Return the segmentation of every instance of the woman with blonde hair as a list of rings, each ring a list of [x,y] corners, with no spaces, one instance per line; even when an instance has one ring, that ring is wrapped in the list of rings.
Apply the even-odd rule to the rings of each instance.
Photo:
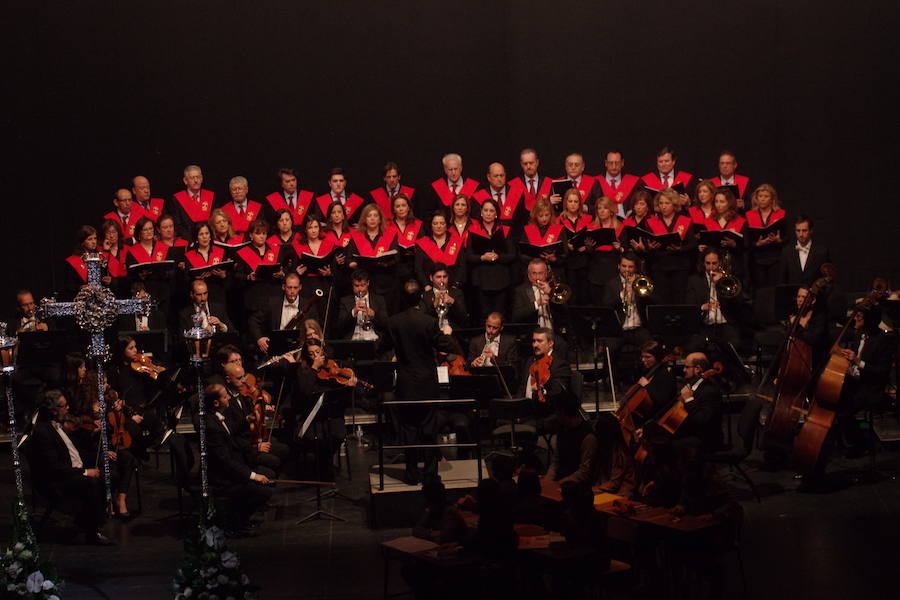
[[[615,233],[615,241],[611,244],[598,245],[594,249],[589,265],[588,280],[590,286],[592,302],[596,304],[602,303],[604,288],[605,284],[616,275],[618,263],[622,248],[619,238],[623,230],[623,225],[616,215],[617,207],[611,199],[606,197],[600,197],[595,204],[595,218],[593,225],[594,230],[605,229],[613,229]]]
[[[754,289],[778,285],[783,242],[788,238],[786,212],[781,206],[775,188],[769,184],[762,184],[753,191],[751,198],[752,208],[744,214],[746,220],[749,252],[749,267],[751,281]]]

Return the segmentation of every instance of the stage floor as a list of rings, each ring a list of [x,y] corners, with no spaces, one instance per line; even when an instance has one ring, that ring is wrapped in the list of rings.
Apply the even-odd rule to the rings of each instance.
[[[895,476],[900,467],[900,446],[890,445],[879,454],[873,470],[871,458],[835,460],[829,469],[844,486],[825,493],[802,493],[791,471],[761,472],[759,455],[752,455],[747,469],[763,494],[763,503],[754,502],[741,479],[726,474],[746,511],[742,550],[750,597],[771,600],[804,598],[831,599],[896,597],[896,551],[900,544],[900,484]],[[349,449],[353,480],[342,474],[338,481],[341,493],[350,499],[326,498],[323,508],[346,519],[345,523],[325,520],[298,525],[297,521],[314,510],[312,489],[283,486],[273,495],[274,506],[255,537],[228,541],[253,582],[262,586],[261,599],[369,599],[381,597],[382,565],[379,543],[410,533],[410,527],[369,528],[371,465],[377,463],[376,452],[353,445]],[[105,531],[119,543],[114,547],[93,547],[66,541],[66,517],[50,523],[40,535],[45,556],[52,560],[67,583],[62,599],[69,600],[158,600],[171,597],[171,579],[181,559],[184,528],[178,521],[174,487],[170,480],[167,456],[163,456],[159,470],[152,460],[142,475],[144,514],[127,523],[109,522]],[[0,538],[4,547],[9,537],[9,505],[14,495],[8,445],[0,448]],[[734,556],[729,563],[726,598],[740,598],[740,581]],[[416,519],[422,503],[412,502],[407,515],[409,525]],[[391,592],[404,589],[400,576],[391,579]],[[137,507],[133,494],[129,505]]]

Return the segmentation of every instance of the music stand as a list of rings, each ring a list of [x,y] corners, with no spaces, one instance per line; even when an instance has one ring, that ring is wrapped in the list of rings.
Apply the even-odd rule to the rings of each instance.
[[[47,331],[31,331],[18,334],[18,345],[16,357],[17,367],[44,366],[51,364],[55,365],[62,364],[67,353],[69,344],[68,332],[63,330],[51,330]]]
[[[316,478],[320,476],[319,432],[324,428],[326,440],[326,450],[328,454],[328,460],[333,460],[333,449],[330,442],[327,420],[333,416],[335,402],[329,402],[331,394],[323,391],[304,421],[299,435],[301,441],[307,431],[311,431],[313,435],[313,449],[315,457]],[[314,485],[316,492],[315,498],[316,510],[304,517],[295,524],[299,525],[314,520],[330,519],[336,521],[345,521],[347,520],[335,514],[322,509],[322,500],[321,485]],[[327,493],[334,492],[330,497],[334,497],[340,495],[334,488]],[[345,495],[340,497],[350,500]],[[344,390],[333,390],[335,392]]]
[[[286,353],[289,351],[297,349],[300,345],[300,339],[303,332],[298,329],[273,330],[269,335],[269,347],[268,356],[278,356]]]
[[[569,310],[571,315],[576,319],[589,326],[592,333],[592,353],[595,373],[599,372],[598,357],[600,348],[597,340],[601,338],[621,337],[622,329],[618,314],[613,308],[596,306],[570,306]],[[610,352],[605,344],[603,348],[605,353],[612,400],[616,403],[614,377]],[[599,418],[600,410],[600,393],[599,380],[595,384],[595,413]]]
[[[451,375],[449,385],[449,399],[457,399],[474,398],[480,401],[505,395],[503,392],[495,372],[491,368],[491,372],[473,373],[470,375]]]
[[[776,286],[775,285],[773,315],[776,322],[784,321],[796,310],[796,296],[799,286],[790,284],[781,284]]]
[[[506,392],[497,375],[498,368],[503,379],[510,388],[510,392],[514,394],[518,388],[518,382],[516,376],[516,369],[514,365],[507,364],[494,366],[470,367],[469,372],[474,376],[478,375],[483,376],[490,375],[494,377],[493,384],[496,384],[496,390],[492,389],[484,391],[480,393],[476,392],[472,395],[462,397],[475,397],[482,396],[488,399],[506,397]],[[486,397],[486,391],[490,391],[491,395]]]
[[[696,305],[649,305],[648,310],[648,327],[653,334],[661,339],[670,347],[678,343],[683,343],[693,335],[699,334],[701,321],[701,312]]]

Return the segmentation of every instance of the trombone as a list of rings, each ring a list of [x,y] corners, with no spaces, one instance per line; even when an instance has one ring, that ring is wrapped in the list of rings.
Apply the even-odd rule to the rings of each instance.
[[[550,302],[561,305],[566,303],[570,298],[572,294],[572,289],[569,285],[558,281],[551,267],[548,264],[549,274],[547,282],[550,288],[549,297]]]

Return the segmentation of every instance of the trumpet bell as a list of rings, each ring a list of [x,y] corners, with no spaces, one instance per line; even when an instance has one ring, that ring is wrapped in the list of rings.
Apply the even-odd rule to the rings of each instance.
[[[569,300],[572,294],[572,289],[569,285],[562,283],[557,283],[550,291],[549,299],[551,303],[558,304],[564,304]]]
[[[653,293],[655,286],[652,280],[647,275],[640,275],[633,281],[633,288],[638,296],[643,297],[648,297]]]

